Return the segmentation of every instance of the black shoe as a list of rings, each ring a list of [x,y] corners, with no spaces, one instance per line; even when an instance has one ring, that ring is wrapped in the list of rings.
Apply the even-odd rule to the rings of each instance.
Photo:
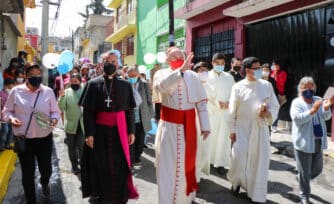
[[[80,169],[77,167],[72,167],[72,172],[73,174],[78,175],[80,173]]]
[[[50,195],[50,188],[48,184],[44,185],[42,183],[42,192],[45,197],[49,197]]]
[[[218,174],[223,175],[224,175],[228,172],[227,171],[224,167],[218,167],[217,170]]]
[[[309,198],[304,197],[302,198],[301,199],[301,204],[311,204],[311,201],[310,203]]]
[[[232,187],[231,185],[231,190],[232,194],[237,196],[240,192],[240,186],[238,186],[234,189],[233,185]]]

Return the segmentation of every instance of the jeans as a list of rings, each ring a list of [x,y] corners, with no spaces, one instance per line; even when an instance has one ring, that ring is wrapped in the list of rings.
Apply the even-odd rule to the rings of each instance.
[[[76,134],[72,134],[66,133],[67,140],[68,150],[69,157],[72,165],[72,169],[77,169],[80,162],[82,156],[82,152],[84,143],[84,136],[81,130],[80,124],[79,122],[78,128]]]
[[[0,148],[9,147],[12,142],[13,135],[12,131],[12,127],[11,124],[7,123],[1,123],[0,140]]]
[[[322,172],[323,166],[323,153],[321,149],[321,140],[316,138],[315,143],[315,153],[307,153],[297,150],[295,150],[295,156],[297,167],[298,173],[298,177],[300,189],[300,194],[301,198],[309,198],[311,190],[310,187],[310,180],[313,179],[318,176]]]
[[[37,159],[38,168],[41,174],[40,183],[43,185],[48,185],[49,181],[52,171],[51,159],[52,153],[52,146],[53,142],[52,137],[52,132],[46,137],[42,138],[26,139],[26,151],[18,155],[20,162],[22,174],[22,182],[25,195],[26,199],[28,203],[36,203],[35,184],[35,164],[36,164],[35,160]]]

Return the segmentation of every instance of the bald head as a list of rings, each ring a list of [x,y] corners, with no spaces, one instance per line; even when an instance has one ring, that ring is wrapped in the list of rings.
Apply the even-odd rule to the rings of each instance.
[[[184,59],[184,56],[181,50],[177,47],[170,47],[166,52],[166,59],[167,63],[171,61],[179,60],[180,59]]]

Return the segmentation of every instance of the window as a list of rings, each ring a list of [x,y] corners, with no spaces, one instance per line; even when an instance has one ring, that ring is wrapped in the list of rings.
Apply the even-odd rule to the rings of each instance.
[[[134,7],[133,2],[133,0],[127,0],[127,12],[128,14],[132,12],[134,8],[132,7]]]
[[[130,36],[126,39],[127,48],[126,46],[126,54],[127,56],[132,55],[134,55],[134,36],[132,35]]]
[[[122,41],[121,41],[115,44],[114,45],[114,49],[120,51],[121,54],[122,52],[122,54],[121,58],[123,62],[123,58],[122,45]]]
[[[226,31],[221,32],[217,33],[214,33],[208,36],[200,37],[195,40],[195,49],[194,47],[195,55],[195,62],[202,61],[210,62],[213,55],[218,52],[222,53],[229,58],[230,54],[232,57],[234,53],[234,30],[228,30]]]
[[[121,6],[117,8],[116,11],[116,22],[117,24],[120,20],[121,10]]]

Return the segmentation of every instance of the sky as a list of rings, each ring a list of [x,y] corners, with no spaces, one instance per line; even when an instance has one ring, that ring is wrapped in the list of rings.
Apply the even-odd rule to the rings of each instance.
[[[49,11],[49,36],[56,36],[63,37],[70,36],[73,30],[74,33],[77,27],[83,26],[84,22],[83,17],[78,14],[80,12],[85,13],[86,5],[90,4],[92,0],[62,0],[59,12],[58,20],[53,20],[58,6],[50,5]],[[38,27],[39,31],[39,35],[41,33],[42,11],[42,6],[38,6],[34,9],[26,9],[26,27]],[[37,5],[43,5],[39,2],[42,0],[35,0]],[[109,0],[104,0],[106,5],[111,1]],[[48,0],[51,2],[57,2],[60,0]]]

